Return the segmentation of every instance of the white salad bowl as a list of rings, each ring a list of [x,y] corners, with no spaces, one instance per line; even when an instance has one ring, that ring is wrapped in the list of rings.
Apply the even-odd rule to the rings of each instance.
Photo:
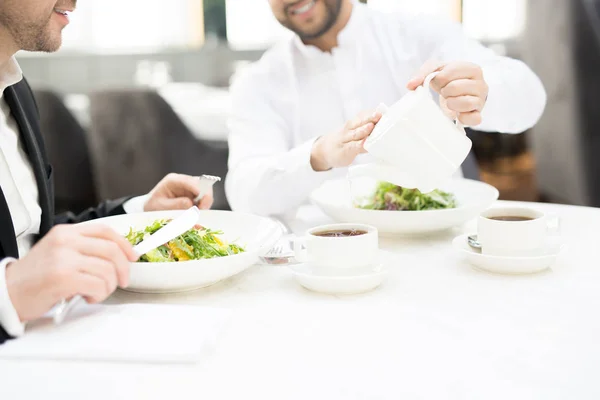
[[[355,202],[367,197],[374,193],[377,182],[369,177],[350,180],[344,179],[328,181],[311,194],[311,201],[338,223],[349,223],[366,224],[376,227],[381,234],[399,234],[403,235],[422,234],[446,230],[463,224],[478,216],[481,212],[490,207],[499,197],[499,193],[497,189],[483,182],[464,179],[455,179],[438,189],[454,194],[457,201],[457,207],[448,209],[415,211],[386,211],[361,209],[355,206]]]
[[[247,269],[259,260],[259,255],[272,246],[283,234],[279,224],[273,220],[248,214],[224,211],[211,211],[201,211],[197,223],[214,231],[220,231],[224,233],[218,237],[228,243],[233,243],[241,246],[245,249],[243,253],[224,257],[178,262],[154,263],[139,262],[131,263],[130,272],[130,284],[125,290],[143,293],[167,293],[189,291],[209,286],[233,276]],[[124,236],[128,233],[130,229],[139,230],[144,228],[156,220],[174,218],[182,211],[165,211],[134,214],[127,214],[90,221],[85,224],[105,224]]]

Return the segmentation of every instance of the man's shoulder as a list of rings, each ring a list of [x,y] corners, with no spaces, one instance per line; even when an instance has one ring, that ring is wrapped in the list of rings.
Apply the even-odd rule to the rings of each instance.
[[[414,16],[401,11],[385,11],[362,5],[362,10],[363,14],[367,16],[376,22],[383,23],[397,24],[399,22],[409,22],[415,18]]]
[[[390,28],[401,32],[410,33],[413,31],[420,31],[424,29],[428,29],[437,25],[445,25],[451,23],[455,23],[448,18],[440,15],[419,13],[411,13],[400,11],[385,12],[383,11],[364,6],[364,11],[369,18],[378,25],[389,29]]]
[[[291,65],[291,60],[293,48],[293,39],[286,39],[278,42],[272,46],[262,55],[260,59],[246,66],[238,73],[233,82],[233,91],[237,88],[250,86],[279,85],[285,77]]]

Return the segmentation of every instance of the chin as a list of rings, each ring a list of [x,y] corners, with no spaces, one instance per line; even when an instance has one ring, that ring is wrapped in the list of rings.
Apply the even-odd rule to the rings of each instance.
[[[323,35],[322,30],[322,28],[318,28],[316,29],[311,29],[299,30],[298,33],[301,38],[307,40],[317,39],[321,36]]]
[[[324,30],[326,29],[327,21],[324,19],[316,18],[312,18],[314,19],[308,21],[301,27],[297,27],[296,32],[304,39],[314,39],[318,38],[324,34]]]
[[[38,47],[35,51],[46,52],[50,53],[58,51],[62,45],[62,36],[60,33],[57,35],[49,35]]]
[[[56,43],[50,44],[40,51],[51,53],[55,52],[59,50],[62,44],[62,42],[60,42]]]

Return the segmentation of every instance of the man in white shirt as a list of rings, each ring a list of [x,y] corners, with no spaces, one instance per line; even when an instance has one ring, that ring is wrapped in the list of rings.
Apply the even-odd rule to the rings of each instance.
[[[67,214],[55,218],[51,167],[48,163],[43,144],[36,105],[31,91],[14,57],[17,50],[40,51],[56,51],[61,45],[61,31],[68,23],[68,13],[74,10],[76,0],[2,0],[0,4],[0,344],[6,340],[23,334],[24,323],[42,316],[61,300],[81,295],[89,302],[103,302],[118,286],[127,287],[129,277],[128,262],[137,259],[128,241],[108,228],[100,226],[54,225],[72,223],[128,212],[189,208],[200,191],[197,179],[189,176],[170,174],[157,185],[149,195],[131,199],[108,201],[79,215]],[[210,208],[213,194],[207,194],[198,205],[202,208]]]
[[[369,161],[370,155],[364,154],[363,143],[381,116],[377,113],[361,113],[376,109],[381,102],[390,105],[421,84],[430,72],[440,71],[431,86],[440,96],[441,105],[449,115],[478,130],[517,133],[527,130],[537,122],[544,110],[547,95],[538,77],[522,62],[499,56],[464,35],[459,24],[420,17],[412,18],[402,15],[383,14],[353,0],[269,0],[274,16],[294,34],[270,49],[259,62],[249,67],[234,83],[231,89],[233,108],[230,120],[230,158],[226,189],[229,202],[233,209],[265,215],[278,215],[292,212],[306,201],[311,191],[328,179],[344,176],[349,164]]]

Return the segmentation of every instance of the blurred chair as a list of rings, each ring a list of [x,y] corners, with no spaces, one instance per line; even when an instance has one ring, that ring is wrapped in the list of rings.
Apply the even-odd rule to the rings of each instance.
[[[90,95],[90,144],[92,151],[99,193],[102,198],[116,198],[128,195],[138,195],[147,193],[158,181],[171,172],[193,175],[209,174],[225,177],[227,170],[228,148],[226,142],[203,141],[195,138],[168,103],[156,92],[143,89],[101,90]],[[229,210],[222,182],[214,186],[215,198],[214,209]]]
[[[85,131],[64,104],[61,98],[53,92],[48,90],[35,90],[34,94],[39,108],[42,132],[50,163],[52,164],[55,189],[56,214],[68,211],[78,212],[97,204],[97,196],[92,171],[87,140]]]

